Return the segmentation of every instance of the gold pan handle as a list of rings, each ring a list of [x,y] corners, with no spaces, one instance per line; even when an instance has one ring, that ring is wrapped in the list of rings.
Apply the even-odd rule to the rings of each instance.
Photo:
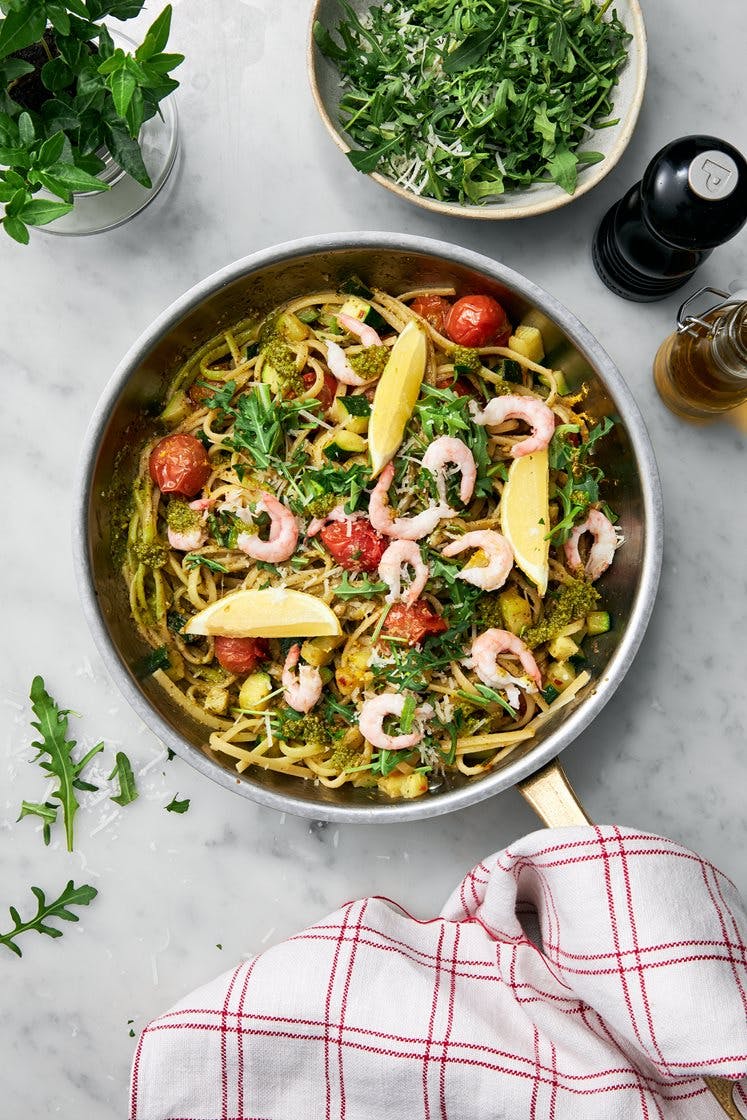
[[[562,827],[593,824],[581,805],[564,771],[557,761],[553,761],[517,785],[519,791],[544,824],[548,827]],[[707,1076],[703,1081],[730,1120],[744,1120],[743,1114],[737,1107],[733,1098],[734,1083],[725,1079]]]

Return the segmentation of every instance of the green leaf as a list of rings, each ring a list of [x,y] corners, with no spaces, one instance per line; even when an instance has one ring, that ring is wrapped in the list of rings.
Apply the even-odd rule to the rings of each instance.
[[[22,10],[9,12],[0,26],[0,58],[4,58],[30,45],[41,38],[46,26],[46,16],[43,6],[39,4],[37,0],[29,0]]]
[[[553,180],[564,190],[569,194],[573,194],[577,181],[577,167],[578,159],[575,153],[571,152],[566,144],[560,144],[548,164],[548,169]]]
[[[114,802],[122,806],[132,803],[139,796],[132,767],[129,759],[125,753],[120,751],[115,754],[115,766],[108,778],[109,782],[116,777],[119,784],[119,794],[110,798]]]
[[[35,69],[34,65],[22,59],[9,57],[0,63],[0,84],[7,86],[11,82],[29,73],[33,73]]]
[[[562,66],[565,60],[569,45],[568,35],[561,15],[555,21],[549,43],[549,52],[551,60],[558,66]]]
[[[110,123],[106,125],[107,143],[111,153],[118,164],[139,183],[146,188],[150,188],[152,183],[144,164],[141,151],[137,140],[132,138],[124,127],[118,126]]]
[[[77,192],[108,190],[110,188],[94,176],[74,165],[58,162],[50,166],[46,172],[48,176],[64,186],[68,191]]]
[[[58,131],[44,142],[39,149],[34,159],[34,163],[36,167],[46,168],[58,162],[62,154],[65,144],[65,136],[62,131]]]
[[[202,566],[213,572],[220,573],[226,573],[230,570],[222,564],[209,558],[193,553],[185,555],[183,563],[185,567],[190,570]]]
[[[21,144],[28,147],[32,144],[35,138],[35,128],[31,117],[28,112],[22,112],[18,119],[18,125]]]
[[[3,219],[3,225],[7,234],[16,241],[24,245],[29,243],[29,233],[27,228],[23,222],[19,219],[14,217],[7,217]]]
[[[71,27],[69,15],[64,5],[47,1],[46,7],[47,18],[54,28],[63,36],[69,36]]]
[[[14,192],[6,207],[6,215],[9,217],[18,217],[20,212],[30,195],[25,187],[21,187]]]
[[[152,49],[147,57],[151,57],[154,54],[160,54],[164,49],[167,44],[170,32],[172,13],[172,8],[169,3],[163,10],[150,27],[146,35],[146,40],[152,45]]]
[[[102,61],[97,68],[98,74],[106,76],[113,74],[125,67],[126,59],[125,53],[121,48],[117,48],[112,55]]]
[[[376,170],[383,157],[396,148],[401,143],[398,136],[377,147],[367,150],[354,149],[346,153],[351,164],[361,173],[368,174]]]
[[[68,132],[77,129],[80,123],[79,117],[69,104],[59,99],[51,98],[44,103],[41,112],[42,118],[49,132],[60,131]]]
[[[69,710],[60,709],[54,700],[47,692],[42,677],[36,676],[31,684],[30,696],[36,721],[31,724],[41,734],[41,739],[31,744],[38,752],[34,762],[48,756],[38,763],[46,773],[57,781],[57,787],[50,796],[62,804],[68,852],[73,850],[74,818],[79,806],[74,790],[76,781],[80,779],[83,771],[93,757],[103,749],[103,743],[96,744],[80,761],[75,761],[72,754],[76,741],[67,739]]]
[[[120,117],[125,118],[127,110],[137,85],[135,77],[124,67],[113,72],[108,79],[107,84],[111,92],[116,110]]]
[[[125,115],[130,133],[131,137],[137,138],[143,123],[144,115],[144,105],[143,96],[139,88],[135,88],[133,95]]]
[[[24,922],[15,906],[9,908],[13,927],[8,933],[0,934],[0,944],[4,945],[18,956],[22,957],[22,951],[16,943],[16,938],[21,934],[32,930],[53,938],[62,937],[62,930],[48,924],[51,919],[77,922],[80,918],[70,910],[72,906],[80,907],[89,905],[99,892],[92,886],[84,884],[77,888],[71,879],[57,899],[47,903],[44,891],[38,887],[30,887],[37,902],[37,912],[28,920]]]
[[[115,48],[113,40],[108,30],[104,24],[99,27],[99,54],[102,59],[106,59],[112,56],[115,52]]]
[[[0,164],[10,167],[20,168],[24,170],[30,166],[31,159],[30,155],[26,149],[18,147],[0,147]]]
[[[170,803],[165,806],[166,811],[182,814],[188,811],[190,804],[190,799],[177,800],[178,795],[175,795]]]
[[[347,52],[336,43],[326,28],[317,20],[313,24],[312,32],[314,39],[323,54],[329,58],[336,61],[340,61],[347,58]]]
[[[57,807],[48,803],[40,804],[23,801],[21,807],[21,811],[17,821],[21,820],[25,817],[31,815],[41,818],[43,822],[43,838],[45,846],[50,843],[51,835],[51,825],[57,822]]]
[[[144,73],[150,78],[151,73],[154,75],[162,75],[166,74],[180,65],[184,60],[185,55],[174,53],[164,53],[150,58],[142,67]]]
[[[171,664],[167,648],[165,645],[153,650],[144,657],[140,659],[133,668],[135,675],[139,678],[143,678],[150,675],[158,670],[171,668]]]
[[[89,19],[89,13],[83,0],[65,0],[65,5],[67,9],[82,19]]]
[[[74,78],[73,72],[62,58],[56,57],[43,65],[41,72],[41,78],[45,87],[52,92],[59,92],[67,89],[72,85]]]
[[[443,69],[446,74],[453,75],[475,66],[489,50],[496,32],[496,26],[487,29],[479,28],[465,38],[457,48],[445,56],[443,63]]]
[[[29,201],[20,212],[21,219],[28,224],[37,226],[46,225],[70,212],[73,208],[72,204],[43,199]]]

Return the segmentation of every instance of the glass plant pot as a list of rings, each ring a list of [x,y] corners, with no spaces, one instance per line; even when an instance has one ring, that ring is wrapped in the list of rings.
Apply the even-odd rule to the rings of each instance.
[[[152,183],[149,189],[138,183],[115,162],[108,150],[102,149],[97,153],[106,165],[98,177],[111,188],[107,191],[75,192],[73,196],[74,207],[71,212],[38,230],[55,235],[80,235],[104,232],[123,224],[142,210],[159,194],[173,170],[178,152],[178,121],[173,93],[160,103],[160,113],[143,124],[139,138],[144,163]],[[137,45],[121,32],[110,30],[116,45],[131,50]],[[38,197],[56,197],[41,191]]]

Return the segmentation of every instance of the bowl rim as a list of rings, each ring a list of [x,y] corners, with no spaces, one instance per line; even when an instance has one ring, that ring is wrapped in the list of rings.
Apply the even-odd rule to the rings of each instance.
[[[517,219],[537,216],[558,209],[575,201],[597,186],[618,164],[629,144],[636,126],[644,97],[648,66],[648,49],[646,28],[639,0],[627,0],[630,6],[632,33],[638,47],[638,63],[633,94],[623,126],[610,153],[601,161],[588,169],[588,173],[582,176],[573,195],[568,195],[564,191],[543,201],[491,207],[444,202],[409,191],[388,177],[376,172],[368,173],[368,177],[399,197],[426,210],[445,216],[487,221]],[[352,148],[329,114],[319,86],[317,68],[321,53],[313,35],[313,27],[323,0],[314,0],[308,26],[307,45],[307,73],[313,99],[322,122],[336,145],[346,155]],[[515,191],[516,196],[520,197],[525,192]]]
[[[263,805],[306,818],[341,823],[393,823],[438,816],[477,803],[521,781],[553,759],[585,729],[608,702],[627,673],[645,633],[656,598],[663,552],[663,510],[661,484],[653,449],[639,406],[613,361],[589,330],[552,295],[508,266],[460,246],[425,237],[383,232],[344,233],[313,236],[286,242],[246,255],[204,278],[170,304],[138,337],[114,370],[97,403],[83,439],[73,499],[73,562],[83,613],[106,668],[131,707],[162,742],[201,773],[221,785]],[[88,510],[100,443],[111,412],[132,374],[162,335],[202,302],[231,283],[261,269],[308,255],[367,250],[412,252],[472,269],[514,290],[557,323],[609,389],[629,433],[640,476],[644,515],[643,556],[635,598],[626,630],[595,688],[546,740],[525,755],[477,781],[432,798],[372,805],[339,805],[297,799],[292,792],[278,792],[234,775],[189,743],[155,710],[136,686],[111,637],[99,606],[89,549]]]

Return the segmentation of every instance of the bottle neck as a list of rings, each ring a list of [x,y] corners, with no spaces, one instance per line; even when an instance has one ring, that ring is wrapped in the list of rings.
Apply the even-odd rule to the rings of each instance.
[[[727,307],[715,325],[712,340],[712,351],[715,360],[725,373],[733,377],[747,380],[747,301]]]

